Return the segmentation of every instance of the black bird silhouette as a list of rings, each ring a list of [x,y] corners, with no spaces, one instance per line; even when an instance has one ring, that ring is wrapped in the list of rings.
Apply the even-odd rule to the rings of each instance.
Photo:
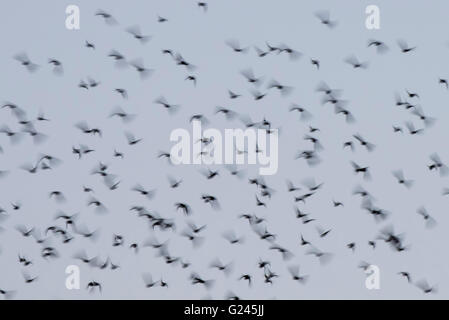
[[[284,44],[281,44],[279,47],[278,54],[283,53],[287,53],[290,59],[290,60],[294,61],[302,57],[302,53],[296,50],[291,48],[288,46]]]
[[[402,271],[398,273],[400,275],[406,278],[409,283],[411,282],[411,277],[409,273],[404,271]]]
[[[393,170],[393,175],[397,180],[399,184],[403,184],[405,187],[410,188],[413,184],[413,180],[406,180],[404,177],[403,171],[401,170],[395,170],[394,172]]]
[[[426,294],[433,293],[437,293],[437,291],[438,291],[436,286],[430,286],[427,281],[423,279],[416,282],[416,286],[424,293]]]
[[[143,80],[149,77],[154,71],[153,69],[146,68],[144,65],[143,59],[139,58],[134,60],[130,63],[133,68],[138,72],[140,78]]]
[[[175,207],[177,210],[181,210],[185,215],[190,215],[191,213],[191,209],[189,205],[188,204],[177,202],[179,203],[175,203]]]
[[[375,149],[375,145],[367,141],[359,134],[356,134],[352,136],[359,141],[361,145],[365,147],[368,151],[373,151]]]
[[[301,276],[299,272],[299,266],[297,265],[293,265],[288,267],[289,273],[290,271],[291,276],[294,281],[298,281],[299,283],[304,284],[307,282],[308,278],[308,276],[307,275],[303,275]]]
[[[180,53],[176,53],[174,59],[175,60],[177,65],[183,66],[186,67],[187,70],[192,71],[196,69],[196,66],[188,62],[184,59]]]
[[[349,64],[355,69],[359,68],[364,69],[365,69],[368,67],[368,63],[366,62],[360,62],[357,58],[356,56],[352,55],[345,59],[345,62]]]
[[[104,22],[109,25],[114,25],[118,24],[117,20],[109,13],[103,10],[100,9],[96,11],[95,16],[98,16],[104,19]]]
[[[239,41],[235,39],[229,39],[231,40],[227,40],[226,43],[234,52],[241,53],[247,53],[249,49],[248,47],[241,47]]]
[[[125,135],[127,139],[129,145],[135,145],[142,141],[144,139],[138,139],[130,132],[125,132]]]
[[[95,281],[90,281],[87,285],[86,289],[90,292],[94,292],[95,289],[98,289],[101,294],[102,290],[102,285],[99,283]]]
[[[49,60],[49,64],[53,65],[53,73],[57,75],[62,75],[64,73],[64,69],[62,64],[59,60],[50,58]]]
[[[439,81],[439,83],[444,85],[446,88],[447,89],[449,89],[449,86],[448,81],[449,80],[445,79],[440,78]]]
[[[125,30],[132,35],[132,36],[143,44],[147,43],[150,39],[151,41],[151,36],[144,35],[142,34],[139,26],[134,26],[126,28],[128,29]]]
[[[179,105],[169,104],[166,99],[162,96],[155,100],[155,103],[161,105],[171,114],[175,113],[179,108],[180,107]]]
[[[353,161],[352,160],[351,164],[353,167],[355,174],[362,173],[364,178],[365,179],[369,180],[370,178],[370,176],[369,167],[363,167],[359,165]]]
[[[85,47],[95,50],[95,46],[94,44],[89,42],[86,40],[85,43]]]
[[[208,9],[208,4],[205,2],[199,1],[201,2],[197,2],[197,6],[200,8],[202,8],[205,13]]]
[[[372,39],[368,41],[368,47],[374,46],[376,49],[377,53],[378,53],[382,54],[387,52],[389,48],[388,47],[384,42],[378,40],[374,40]]]
[[[315,247],[311,247],[306,253],[307,254],[315,256],[319,260],[320,264],[324,265],[329,264],[333,257],[332,253],[324,252]]]
[[[416,49],[416,47],[412,47],[408,46],[407,42],[405,40],[401,39],[400,38],[397,42],[400,49],[402,53],[408,53]]]
[[[241,70],[241,74],[246,78],[248,82],[253,84],[257,86],[259,86],[261,83],[262,79],[261,77],[259,78],[255,77],[254,73],[252,69],[246,69],[242,71]]]
[[[160,16],[158,14],[158,19],[157,19],[159,23],[163,23],[168,21],[168,19]]]
[[[449,171],[447,166],[441,161],[441,159],[437,153],[434,153],[430,155],[430,158],[432,162],[429,166],[428,164],[428,169],[431,171],[438,171],[441,177],[442,176],[446,176]]]
[[[333,28],[337,26],[337,21],[333,20],[330,19],[330,15],[329,11],[325,10],[322,10],[317,12],[316,11],[315,15],[320,21],[323,25],[325,25],[330,28]]]
[[[433,228],[436,224],[436,222],[434,218],[430,216],[426,209],[424,207],[420,207],[419,209],[418,207],[417,213],[422,216],[425,222],[427,228]]]
[[[38,70],[39,66],[31,61],[26,53],[23,52],[15,55],[14,58],[16,60],[30,72],[34,72]]]
[[[289,86],[286,86],[281,84],[277,81],[273,79],[273,80],[270,81],[268,85],[268,89],[274,88],[279,90],[283,96],[289,95],[292,92],[293,88]]]

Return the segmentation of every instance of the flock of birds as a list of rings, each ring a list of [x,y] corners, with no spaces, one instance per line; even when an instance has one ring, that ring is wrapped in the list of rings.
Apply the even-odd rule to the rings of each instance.
[[[125,107],[115,107],[108,117],[120,119],[127,128],[124,133],[128,146],[126,150],[111,150],[109,158],[96,158],[96,148],[89,146],[90,139],[103,138],[106,134],[100,126],[90,126],[88,120],[74,123],[72,129],[79,132],[85,143],[72,142],[72,157],[78,161],[94,160],[98,163],[90,173],[98,178],[98,185],[79,185],[87,200],[77,213],[63,211],[63,206],[72,200],[62,190],[48,189],[48,200],[62,206],[51,221],[42,220],[42,225],[31,225],[25,222],[6,229],[8,221],[28,210],[26,200],[0,199],[0,240],[5,233],[15,233],[33,244],[39,254],[24,253],[20,247],[9,246],[8,250],[16,250],[18,268],[23,274],[23,280],[27,286],[38,285],[42,278],[31,270],[37,259],[49,262],[63,258],[98,270],[133,273],[108,256],[88,255],[86,250],[78,248],[72,252],[65,248],[84,239],[92,242],[93,247],[100,238],[111,238],[110,249],[122,247],[138,255],[154,255],[154,259],[185,271],[187,279],[193,286],[205,286],[205,294],[214,288],[217,281],[232,282],[245,282],[250,286],[259,281],[274,286],[280,277],[288,277],[299,285],[313,284],[314,278],[312,269],[306,274],[299,266],[301,259],[315,259],[322,265],[331,265],[336,255],[319,248],[318,241],[324,241],[339,230],[320,227],[325,223],[306,210],[305,205],[312,199],[319,198],[326,182],[317,183],[314,179],[304,179],[301,184],[294,183],[290,176],[282,190],[269,184],[270,177],[249,176],[244,167],[230,165],[219,168],[201,167],[198,178],[213,184],[225,174],[233,176],[239,185],[248,184],[253,187],[254,211],[258,210],[259,214],[244,212],[235,213],[235,224],[248,224],[248,235],[239,235],[233,230],[220,230],[219,238],[233,246],[245,246],[245,238],[255,237],[266,252],[277,252],[282,262],[275,264],[263,258],[245,263],[257,266],[258,273],[235,270],[233,261],[223,262],[219,252],[214,252],[209,261],[192,261],[181,253],[173,253],[171,239],[190,242],[195,250],[200,250],[208,239],[204,235],[208,226],[196,217],[198,211],[227,211],[220,194],[205,192],[198,195],[205,206],[193,208],[188,200],[175,202],[162,214],[152,208],[152,203],[161,193],[186,188],[188,181],[167,171],[168,185],[152,189],[137,183],[130,189],[123,186],[124,177],[113,173],[114,162],[124,161],[134,153],[138,156],[135,146],[152,137],[138,136],[132,133],[133,123],[140,115],[127,111]],[[360,211],[367,213],[380,228],[377,236],[362,243],[351,242],[346,244],[347,250],[355,253],[359,247],[368,245],[374,250],[384,250],[384,244],[399,255],[413,249],[403,235],[396,232],[389,220],[392,213],[382,207],[380,200],[363,186],[366,180],[372,179],[370,167],[366,163],[352,161],[348,164],[360,178],[360,184],[354,187],[353,198],[360,198]],[[8,157],[9,148],[19,148],[22,141],[29,136],[37,146],[45,146],[49,133],[45,130],[48,124],[58,121],[43,112],[34,117],[12,97],[0,105],[0,120],[11,119],[17,124],[14,128],[0,123],[0,157]],[[147,223],[147,238],[134,240],[131,234],[100,234],[101,227],[89,226],[83,221],[85,215],[98,214],[105,225],[114,211],[97,194],[98,189],[106,190],[110,196],[126,203],[130,192],[141,196],[141,203],[129,203],[130,214],[122,216],[123,222],[133,219]],[[270,220],[276,219],[276,214],[269,214],[269,202],[280,193],[286,193],[291,196],[292,213],[303,227],[317,232],[316,240],[305,236],[303,230],[296,235],[298,243],[283,245],[278,239],[282,230],[271,231]],[[251,66],[241,71],[242,84],[250,86],[248,94],[240,90],[223,88],[228,97],[227,105],[247,95],[256,103],[269,95],[280,94],[280,98],[288,100],[295,88],[273,79],[266,82]],[[414,116],[416,120],[392,125],[391,135],[425,135],[437,120],[426,114],[421,106],[419,93],[405,90],[391,103]],[[298,113],[300,125],[309,131],[303,138],[309,147],[298,151],[296,157],[298,162],[305,161],[309,167],[319,167],[324,160],[321,155],[324,147],[320,137],[321,128],[313,126],[313,108],[292,103],[286,117]],[[292,61],[306,59],[301,52],[285,44],[266,43],[253,46],[242,46],[237,39],[225,40],[222,46],[237,55],[254,55],[254,59],[263,59],[268,56],[285,56]],[[42,152],[34,161],[15,168],[0,168],[0,183],[19,170],[30,175],[53,174],[70,169],[59,154]],[[230,121],[239,121],[241,127],[271,129],[275,127],[267,117],[255,120],[233,108],[220,106],[212,110],[210,114],[195,113],[193,108],[189,119],[185,119],[186,128],[194,119],[206,124],[213,123],[213,117],[223,117]],[[323,105],[332,107],[336,116],[341,116],[349,127],[357,120],[343,97],[343,90],[332,87],[323,80],[315,87]],[[50,57],[46,65],[35,62],[30,54],[23,52],[12,57],[19,73],[21,67],[31,74],[50,68],[56,77],[65,77],[65,71],[70,65],[56,57]],[[183,79],[195,91],[201,83],[201,62],[186,60],[181,53],[169,48],[160,48],[160,54],[166,56],[187,74]],[[131,67],[142,81],[152,77],[155,70],[144,64],[143,59],[128,60],[119,50],[111,50],[107,55],[117,69]],[[342,152],[365,152],[369,155],[376,155],[376,143],[367,139],[360,133],[354,132],[351,138],[341,142]],[[400,39],[396,45],[387,44],[376,38],[367,41],[367,50],[374,50],[381,56],[395,49],[404,55],[413,55],[418,48]],[[176,284],[162,274],[154,274],[150,270],[142,274],[142,286],[151,290],[156,287],[176,288]],[[417,280],[406,270],[397,270],[397,274],[424,293],[436,292],[437,287],[424,280]],[[428,172],[446,176],[449,172],[447,166],[437,153],[433,153],[426,164]],[[317,27],[328,28],[330,32],[340,24],[326,11],[315,12]],[[101,276],[85,283],[82,289],[100,295],[108,290],[108,282],[101,281]],[[150,45],[152,37],[141,31],[139,26],[124,29],[129,35],[144,46]],[[166,110],[171,117],[176,117],[181,106],[171,103],[161,95],[153,104]],[[73,84],[82,92],[94,90],[103,84],[100,80],[89,77]],[[423,205],[415,212],[423,219],[423,227],[434,228],[438,222]],[[120,23],[109,11],[98,10],[95,14],[99,22],[113,27]],[[415,181],[407,177],[403,170],[394,170],[392,174],[397,183],[407,188],[414,188]],[[366,69],[370,64],[350,54],[343,62],[355,69]],[[170,160],[169,147],[165,151],[151,150],[160,163],[161,171]],[[125,103],[129,97],[129,87],[107,88],[116,93],[118,103]],[[92,55],[101,55],[94,40],[87,40],[78,46]],[[2,286],[3,273],[0,277],[0,298],[14,298],[17,289]],[[345,204],[337,199],[320,199],[327,202],[336,210],[343,210]],[[323,63],[317,58],[306,58],[318,73]],[[444,90],[448,89],[448,79],[440,78],[434,84]],[[208,275],[198,273],[194,267],[199,264],[210,267]],[[224,299],[241,299],[240,293],[229,290]],[[197,2],[198,9],[208,15],[208,2]],[[161,24],[172,23],[169,18],[158,16],[156,21]],[[359,269],[369,269],[370,262],[360,261]],[[198,143],[205,145],[214,143],[203,137]],[[449,189],[444,189],[441,194],[449,196]],[[219,278],[218,273],[223,273],[224,278]],[[244,154],[248,150],[236,150]]]

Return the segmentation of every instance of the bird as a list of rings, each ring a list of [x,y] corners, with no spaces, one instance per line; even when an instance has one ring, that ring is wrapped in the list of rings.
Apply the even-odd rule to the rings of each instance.
[[[163,23],[168,21],[168,19],[160,16],[158,14],[157,20],[159,23]]]
[[[292,87],[280,84],[279,82],[273,79],[268,84],[268,89],[274,88],[280,91],[282,96],[286,96],[290,94],[293,90],[293,88]]]
[[[156,286],[159,282],[160,281],[153,281],[153,279],[150,273],[144,273],[142,276],[144,283],[145,287],[148,288],[152,288]]]
[[[306,252],[306,254],[315,256],[319,261],[321,265],[325,265],[331,262],[331,261],[333,257],[332,253],[320,251],[318,248],[312,247]]]
[[[301,240],[301,246],[310,245],[311,243],[309,241],[305,240],[303,236],[302,235],[300,236]]]
[[[286,181],[287,187],[288,192],[292,192],[301,190],[301,188],[297,187],[295,187],[291,181],[288,180]]]
[[[300,119],[303,121],[307,121],[311,119],[312,118],[312,114],[309,111],[302,107],[296,104],[292,104],[289,110],[290,112],[295,111],[299,112],[300,114]]]
[[[89,42],[86,40],[85,42],[85,46],[86,48],[95,50],[95,46],[94,44]]]
[[[122,54],[116,50],[112,49],[108,55],[108,57],[111,57],[114,61],[115,66],[119,68],[123,68],[129,65],[128,64],[126,57]]]
[[[136,184],[131,190],[136,192],[148,198],[148,199],[152,199],[155,195],[155,190],[147,190],[139,184]]]
[[[448,79],[447,81],[447,79],[439,78],[439,84],[443,84],[446,88],[447,89],[449,89]]]
[[[160,105],[162,106],[171,114],[175,113],[179,109],[179,105],[171,104],[169,104],[165,98],[166,97],[161,96],[155,100],[155,103]]]
[[[261,84],[262,78],[263,77],[256,78],[253,71],[251,68],[243,70],[240,72],[242,76],[246,78],[248,82],[258,86]]]
[[[176,203],[175,202],[175,206],[177,210],[181,210],[185,215],[190,215],[191,213],[191,209],[189,205],[184,203],[178,203],[180,202]]]
[[[262,58],[268,55],[271,51],[265,51],[261,49],[257,46],[254,46],[254,50],[256,51],[258,57]]]
[[[440,156],[436,153],[432,153],[430,156],[431,161],[432,161],[430,165],[427,166],[430,171],[438,171],[441,177],[442,176],[446,176],[448,172],[448,168],[441,160]]]
[[[318,69],[320,69],[320,61],[316,59],[311,59],[310,61],[312,65],[313,65]]]
[[[395,170],[394,172],[393,170],[393,175],[397,180],[398,183],[403,185],[408,188],[412,187],[413,183],[413,180],[406,180],[404,177],[403,171],[401,170]]]
[[[109,13],[101,9],[100,9],[96,11],[95,16],[97,16],[103,18],[104,22],[109,25],[114,25],[118,24],[117,20]]]
[[[302,53],[294,49],[293,49],[285,44],[281,44],[279,47],[278,54],[283,53],[284,53],[288,54],[289,58],[291,61],[295,61],[302,57]]]
[[[192,81],[195,87],[197,84],[197,79],[196,77],[192,75],[188,75],[185,79],[185,80]]]
[[[342,207],[345,205],[341,202],[333,200],[333,206],[336,207]]]
[[[233,245],[238,244],[240,244],[244,242],[244,238],[241,237],[237,237],[237,236],[233,230],[229,231],[227,231],[223,233],[223,237],[231,244]]]
[[[427,281],[423,279],[416,282],[416,286],[424,293],[427,294],[431,293],[435,293],[438,291],[436,286],[430,286]]]
[[[86,289],[91,292],[94,292],[95,289],[98,289],[101,294],[102,290],[102,285],[98,282],[94,281],[90,281],[87,285]]]
[[[197,4],[198,7],[203,9],[203,10],[205,13],[208,9],[208,3],[202,1],[198,1]]]
[[[364,167],[359,165],[353,161],[352,160],[351,164],[356,174],[361,173],[363,174],[364,179],[369,180],[371,176],[370,177],[369,167]]]
[[[331,229],[326,230],[321,228],[322,227],[317,227],[317,231],[321,239],[322,238],[323,238],[327,236],[331,231]]]
[[[422,216],[425,222],[427,228],[433,228],[436,224],[436,222],[434,218],[430,216],[425,207],[421,206],[422,207],[418,208],[417,213]]]
[[[415,125],[410,121],[407,121],[405,124],[408,130],[410,135],[413,135],[422,134],[424,129],[420,128],[421,129],[416,129]]]
[[[31,73],[32,73],[36,72],[39,68],[39,66],[31,61],[28,56],[27,53],[23,52],[15,55],[14,54],[14,59],[16,60]]]
[[[355,252],[356,247],[356,243],[354,242],[350,242],[352,243],[348,243],[346,246],[346,247],[354,252]]]
[[[210,264],[210,268],[214,268],[222,272],[227,276],[228,276],[232,273],[233,269],[233,263],[223,264],[220,260],[219,258],[215,258]]]
[[[145,35],[142,34],[139,26],[135,25],[137,26],[132,26],[127,28],[126,31],[132,35],[132,37],[144,44],[151,40],[151,36]]]
[[[416,45],[415,47],[410,47],[405,40],[401,39],[400,38],[397,42],[398,46],[399,46],[402,53],[408,53],[414,51],[416,49]]]
[[[146,79],[153,74],[154,70],[146,67],[145,68],[143,59],[139,58],[136,59],[130,62],[131,66],[135,69],[139,76],[141,80],[145,80]]]
[[[252,282],[252,278],[251,275],[247,274],[244,274],[240,276],[239,280],[246,280],[248,282],[248,286],[251,286]]]
[[[353,137],[363,146],[369,151],[373,151],[375,149],[375,145],[367,141],[359,134],[354,134]]]
[[[248,52],[249,48],[247,47],[241,47],[239,41],[235,39],[230,39],[226,41],[226,43],[234,52],[239,53],[244,53]]]
[[[373,46],[376,48],[376,52],[380,54],[383,54],[387,52],[389,48],[388,47],[385,43],[379,40],[369,39],[368,42],[368,47],[372,47]]]
[[[267,94],[268,93],[263,93],[257,90],[251,90],[251,94],[253,95],[255,101],[262,100]]]
[[[129,145],[135,145],[142,141],[144,139],[140,138],[136,138],[131,132],[125,132],[125,135],[127,139]]]
[[[315,16],[319,19],[322,24],[330,28],[334,28],[338,25],[337,21],[333,20],[330,19],[330,12],[327,10],[323,10],[315,12]]]
[[[64,71],[63,65],[62,64],[59,60],[52,58],[51,57],[48,61],[49,64],[53,65],[53,73],[56,75],[62,75]]]
[[[358,68],[362,69],[366,69],[368,67],[368,63],[366,62],[360,62],[357,58],[356,56],[352,55],[345,59],[345,62],[352,66],[354,69],[358,69]]]
[[[408,283],[412,282],[411,281],[411,277],[409,273],[404,271],[402,271],[398,273],[400,275],[406,278]]]
[[[24,278],[26,284],[30,284],[38,280],[38,276],[34,276],[34,277],[29,275],[26,271],[23,271],[22,274]]]

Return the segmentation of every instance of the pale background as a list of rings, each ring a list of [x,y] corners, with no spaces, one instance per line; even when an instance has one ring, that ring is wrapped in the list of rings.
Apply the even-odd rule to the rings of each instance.
[[[209,1],[209,11],[205,13],[192,1],[1,1],[0,99],[17,103],[33,118],[41,109],[52,121],[37,128],[50,137],[43,145],[35,146],[29,137],[12,147],[5,136],[1,134],[0,170],[10,170],[10,174],[0,181],[0,205],[12,216],[2,224],[4,231],[0,233],[0,289],[17,290],[16,299],[177,299],[224,298],[229,290],[245,299],[338,299],[447,298],[449,290],[447,245],[448,199],[441,196],[441,189],[449,185],[448,180],[428,171],[429,155],[437,150],[443,160],[449,159],[447,144],[448,92],[438,82],[439,77],[449,77],[447,34],[449,2],[445,1],[306,1],[271,1],[249,0]],[[158,150],[168,151],[170,130],[181,127],[190,129],[188,119],[193,114],[204,113],[216,128],[240,127],[239,121],[229,122],[213,114],[216,105],[225,106],[260,121],[264,116],[281,129],[278,174],[265,178],[269,186],[277,190],[267,208],[255,207],[255,187],[232,177],[221,167],[221,177],[210,181],[203,178],[194,166],[173,167],[156,158]],[[172,207],[176,201],[186,201],[193,209],[193,219],[198,225],[207,224],[204,246],[195,251],[186,239],[168,232],[154,232],[159,240],[170,238],[170,253],[193,263],[189,270],[168,265],[155,256],[154,249],[143,248],[137,256],[127,247],[131,242],[141,242],[151,234],[147,225],[128,210],[132,205],[142,205],[176,221],[179,234],[184,227],[185,218]],[[60,259],[45,261],[40,257],[40,247],[30,238],[22,238],[14,228],[18,223],[43,229],[54,223],[53,218],[58,209],[70,213],[80,212],[80,220],[92,229],[100,228],[100,237],[97,243],[78,238],[68,246],[53,238],[51,243],[61,254]],[[292,194],[286,192],[285,181],[287,177],[297,184],[308,176],[325,183],[323,189],[305,205],[298,205],[318,221],[317,225],[333,229],[327,238],[319,239],[313,225],[304,225],[294,217]],[[393,134],[391,125],[402,125],[409,119],[421,128],[419,120],[394,104],[394,92],[405,94],[404,89],[419,92],[425,112],[439,120],[423,136]],[[287,112],[292,101],[302,105],[314,114],[311,124],[322,129],[318,136],[324,146],[319,167],[309,168],[303,160],[293,160],[297,150],[310,148],[310,144],[302,139],[309,125],[299,121],[299,115]],[[247,90],[251,87],[238,72],[249,67],[267,80],[273,78],[296,88],[291,96],[282,99],[274,90],[262,101],[255,103]],[[277,242],[294,253],[294,258],[286,263],[252,233],[246,222],[237,218],[242,213],[254,213],[267,219],[268,230],[278,235]],[[321,107],[319,94],[313,90],[322,79],[335,88],[342,89],[357,122],[349,126],[327,105]],[[259,59],[252,48],[246,56],[234,53],[224,43],[229,38],[238,39],[243,46],[285,43],[304,54],[300,60],[292,62],[283,54]],[[393,213],[387,223],[378,224],[360,208],[360,200],[351,195],[353,187],[362,183],[377,199],[376,204]],[[404,236],[410,251],[397,253],[381,242],[373,252],[366,242],[375,238],[382,225],[391,223]],[[151,78],[142,82],[133,69],[116,69],[107,54],[114,48],[130,59],[142,57],[146,66],[156,70]],[[122,267],[116,271],[92,269],[71,258],[82,247],[91,255],[109,256]],[[63,164],[52,171],[30,175],[19,168],[22,164],[35,161],[41,151],[63,159]],[[90,171],[99,161],[107,162],[122,181],[120,188],[112,193]],[[361,259],[379,265],[381,272],[381,290],[371,291],[364,287],[365,274],[357,267]],[[198,87],[184,80],[188,73],[160,51],[166,48],[172,49],[197,66]],[[300,232],[322,250],[334,253],[333,262],[323,267],[299,245]],[[358,145],[355,153],[342,150],[342,143],[357,132],[378,146],[374,153],[368,153]],[[86,206],[87,195],[82,192],[82,185],[91,186],[110,211],[107,216],[99,216]],[[396,273],[404,270],[410,272],[414,280],[425,279],[439,287],[438,294],[426,296]],[[82,290],[70,291],[65,288],[65,267],[71,264],[81,265]],[[70,31],[65,28],[65,6],[77,4],[81,11],[81,31]],[[365,28],[365,6],[377,4],[381,11],[381,29],[373,32]],[[35,262],[28,270],[40,278],[33,284],[24,284],[17,256],[20,252]],[[24,50],[41,68],[31,76],[11,57]],[[271,285],[264,284],[262,271],[256,267],[259,257],[271,261],[273,271],[280,275]],[[139,117],[129,125],[107,118],[115,104]],[[215,256],[225,262],[234,261],[234,272],[228,279],[208,266]],[[104,138],[82,135],[73,125],[82,119],[104,131]],[[339,24],[333,31],[320,24],[313,14],[319,9],[328,9]],[[290,280],[286,265],[300,264],[302,273],[311,277],[304,287]],[[369,166],[374,180],[365,183],[351,171],[350,160]],[[145,289],[140,275],[149,271],[156,280],[162,276],[170,288]],[[142,32],[154,36],[148,44],[142,45],[125,32],[124,28],[139,24]],[[436,229],[427,230],[415,210],[423,204],[438,222]],[[391,171],[400,168],[416,183],[410,191],[395,183]],[[192,286],[188,278],[192,269],[206,279],[216,279],[214,287],[208,291],[201,286]],[[136,182],[157,190],[156,199],[148,201],[129,190]],[[161,95],[182,107],[174,117],[152,102]],[[351,53],[370,62],[368,70],[354,70],[342,61]],[[71,146],[85,143],[97,151],[80,161],[71,153]],[[221,236],[221,232],[232,229],[247,240],[242,246],[231,246]],[[223,208],[219,211],[212,211],[199,197],[204,192],[217,195]],[[384,55],[379,55],[366,45],[370,37],[384,41],[391,49]],[[65,71],[64,77],[54,77],[46,60],[51,57],[62,60]],[[100,7],[117,17],[119,26],[107,26],[94,13]],[[78,82],[88,76],[101,81],[100,87],[87,91],[77,88]],[[395,42],[401,37],[419,49],[408,55],[401,54]],[[145,139],[142,144],[129,148],[123,133],[126,129]],[[61,206],[49,199],[47,194],[55,189],[63,191],[69,201]],[[1,109],[0,122],[16,130],[20,128],[8,110]],[[84,288],[91,279],[102,282],[103,294],[89,294]],[[185,181],[179,189],[168,189],[167,173]],[[125,247],[111,247],[113,233],[125,235]],[[112,90],[117,87],[127,88],[131,99],[124,101]],[[254,276],[253,288],[238,279],[244,272]],[[111,159],[114,148],[125,152],[125,160]],[[243,94],[242,99],[228,100],[227,89]],[[12,212],[10,202],[21,201],[23,206],[19,212]],[[321,69],[317,72],[310,62],[310,57],[321,60]],[[345,208],[333,209],[332,198],[344,202]],[[84,48],[85,39],[96,44],[95,52]],[[345,245],[353,240],[358,244],[354,255]],[[257,167],[250,167],[246,177],[256,177]],[[157,14],[170,19],[166,24],[157,23]]]

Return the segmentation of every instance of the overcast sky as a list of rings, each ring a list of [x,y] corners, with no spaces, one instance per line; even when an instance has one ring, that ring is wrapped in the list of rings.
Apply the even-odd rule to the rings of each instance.
[[[0,181],[0,205],[9,215],[0,232],[0,289],[17,290],[16,298],[73,299],[178,299],[223,298],[230,291],[244,299],[330,299],[448,298],[447,212],[448,198],[441,196],[441,189],[449,185],[448,180],[428,170],[430,153],[437,152],[443,160],[449,161],[447,112],[448,92],[437,80],[448,77],[447,1],[369,1],[286,1],[248,0],[208,1],[208,12],[198,8],[195,1],[176,0],[132,1],[4,1],[0,3],[0,34],[3,44],[0,53],[0,100],[14,102],[25,110],[31,120],[42,110],[51,122],[36,124],[36,128],[49,137],[42,145],[35,145],[27,135],[18,145],[11,145],[6,135],[0,135],[0,170],[10,170],[9,175]],[[266,208],[255,206],[256,187],[247,183],[248,178],[258,177],[258,166],[243,166],[245,178],[240,180],[230,175],[223,166],[210,167],[220,171],[219,178],[207,180],[199,172],[200,166],[172,166],[157,157],[158,152],[171,149],[170,132],[177,128],[191,129],[189,118],[195,114],[204,114],[210,121],[209,126],[220,130],[243,127],[238,119],[228,121],[221,115],[214,115],[216,106],[229,108],[256,121],[266,118],[279,130],[279,168],[277,174],[263,178],[275,191]],[[97,243],[78,237],[69,244],[62,244],[59,238],[52,236],[49,243],[59,251],[61,258],[45,261],[40,256],[40,246],[31,238],[23,238],[14,227],[21,224],[43,230],[55,223],[54,216],[60,209],[68,214],[79,213],[79,222],[100,231]],[[318,221],[304,226],[295,216],[293,194],[286,191],[286,178],[303,188],[301,181],[311,177],[324,184],[322,189],[305,204],[296,205]],[[423,123],[409,111],[395,105],[395,92],[406,98],[406,90],[419,93],[420,98],[408,99],[437,121],[421,135],[410,136],[403,124],[409,120],[422,129]],[[246,221],[237,217],[244,213],[265,217],[268,231],[277,235],[276,243],[291,251],[295,256],[287,262],[254,234]],[[341,91],[357,122],[346,125],[342,115],[336,115],[331,104],[321,105],[322,95],[315,90],[320,80]],[[189,269],[168,265],[150,248],[142,248],[137,256],[128,248],[132,242],[143,243],[151,235],[162,241],[169,240],[169,253],[193,264]],[[197,250],[181,235],[187,219],[174,209],[174,202],[187,202],[193,209],[192,219],[198,225],[208,225],[203,234],[204,244]],[[177,232],[151,230],[147,223],[129,210],[132,205],[141,205],[177,222]],[[360,207],[360,199],[352,195],[354,187],[361,184],[376,198],[375,204],[392,213],[386,222],[378,223]],[[310,168],[304,160],[295,160],[296,152],[313,147],[303,139],[310,125],[321,129],[316,135],[325,149],[320,152],[321,164]],[[367,245],[386,225],[393,225],[397,233],[403,233],[408,250],[399,254],[379,240],[375,251]],[[146,67],[154,69],[152,76],[142,81],[133,68],[118,69],[107,55],[114,48],[130,59],[142,58]],[[36,162],[40,153],[48,153],[64,161],[59,167],[32,175],[20,168],[23,164]],[[114,271],[88,267],[72,257],[81,249],[104,260],[109,256],[121,268]],[[299,60],[291,61],[285,53],[258,58],[253,47],[265,48],[266,41],[275,46],[283,43],[303,54]],[[99,176],[90,173],[100,160],[122,181],[117,191],[107,190]],[[323,251],[333,253],[333,260],[323,267],[300,246],[300,233]],[[364,272],[357,267],[362,260],[380,267],[380,290],[366,290]],[[239,72],[248,68],[265,78],[259,90],[269,94],[257,103],[249,92],[253,88]],[[70,4],[78,4],[81,14],[81,30],[71,31],[65,28],[65,7]],[[82,289],[69,291],[65,287],[65,268],[72,264],[80,265]],[[398,271],[409,271],[413,280],[426,279],[430,285],[438,285],[438,294],[426,296],[417,288],[398,275]],[[372,4],[380,6],[381,30],[365,29],[365,7]],[[90,186],[108,209],[108,214],[98,215],[86,205],[88,197],[82,186]],[[28,272],[40,278],[34,283],[25,285],[17,258],[19,252],[34,261]],[[355,141],[356,151],[343,150],[342,145],[358,132],[377,147],[369,153]],[[145,271],[169,283],[169,288],[146,289],[140,277]],[[208,266],[217,256],[225,263],[234,261],[234,272],[228,278]],[[271,285],[264,283],[263,270],[256,268],[259,258],[271,261],[271,270],[279,275]],[[31,75],[12,57],[23,51],[41,68]],[[173,49],[198,68],[191,72],[177,65],[162,49]],[[108,116],[116,105],[137,116],[133,122],[126,124]],[[304,286],[292,281],[286,267],[297,264],[310,279]],[[102,129],[103,137],[83,135],[74,125],[81,120]],[[275,89],[265,89],[271,78],[293,87],[292,95],[283,98]],[[189,276],[192,271],[216,282],[210,290],[190,284]],[[321,24],[313,13],[325,9],[339,24],[332,30]],[[309,122],[300,122],[298,114],[287,111],[292,103],[300,104],[314,115]],[[437,226],[429,231],[416,211],[422,205],[437,220]],[[137,25],[152,39],[144,45],[134,39],[124,29]],[[372,180],[367,182],[353,172],[350,160],[370,167]],[[137,183],[157,191],[154,200],[148,200],[129,190]],[[396,182],[391,172],[402,168],[406,177],[414,180],[414,186],[408,190]],[[15,131],[21,128],[8,110],[0,109],[0,122]],[[367,70],[355,70],[343,61],[351,54],[369,63]],[[181,107],[173,116],[153,101],[160,96]],[[244,244],[233,246],[223,239],[222,233],[231,230],[245,238]],[[389,50],[381,56],[367,46],[369,38],[386,42]],[[215,195],[220,200],[221,210],[214,210],[200,200],[203,193]],[[94,14],[100,8],[112,14],[119,23],[110,27]],[[72,146],[87,145],[96,151],[80,160],[72,153]],[[229,39],[238,39],[241,45],[251,49],[245,54],[234,53],[224,42]],[[64,76],[53,75],[47,58],[56,58],[64,64]],[[103,284],[103,294],[89,294],[85,287],[92,279]],[[63,204],[56,203],[47,196],[53,190],[62,190],[68,201]],[[409,54],[401,53],[396,42],[399,38],[418,48]],[[78,88],[78,83],[89,78],[100,81],[100,86],[87,90]],[[131,132],[143,142],[132,147],[127,145],[124,131]],[[178,189],[170,190],[167,175],[184,180]],[[124,235],[124,247],[112,247],[112,234]],[[128,89],[129,99],[124,101],[113,89],[122,87]],[[246,273],[253,275],[253,287],[237,278]],[[333,231],[321,240],[316,230],[318,226]],[[229,100],[227,89],[242,94],[240,99]],[[197,76],[197,87],[184,79],[190,74]],[[404,127],[404,134],[393,134],[392,125]],[[113,158],[114,149],[126,154],[123,160]],[[10,205],[15,202],[23,203],[20,211],[13,211]],[[85,40],[95,44],[96,50],[84,48]],[[331,200],[343,201],[344,207],[334,208]],[[310,62],[311,58],[320,60],[319,71]],[[357,243],[354,253],[345,246],[351,242]],[[169,19],[166,23],[157,23],[157,15]]]

